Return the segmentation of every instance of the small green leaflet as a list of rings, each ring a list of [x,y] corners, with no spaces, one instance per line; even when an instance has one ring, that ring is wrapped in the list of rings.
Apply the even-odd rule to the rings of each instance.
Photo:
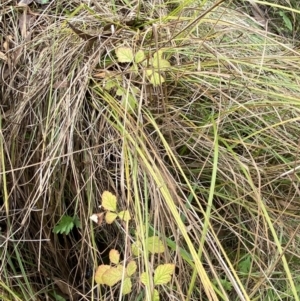
[[[80,222],[77,216],[72,217],[67,215],[64,215],[56,226],[54,227],[53,232],[57,234],[64,234],[68,235],[70,232],[74,227],[81,228]]]

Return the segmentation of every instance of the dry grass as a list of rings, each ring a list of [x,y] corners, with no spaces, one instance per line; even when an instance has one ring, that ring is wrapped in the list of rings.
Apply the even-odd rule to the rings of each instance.
[[[1,4],[1,61],[0,178],[2,198],[1,217],[1,262],[0,295],[3,300],[99,300],[151,300],[137,275],[146,270],[152,272],[159,263],[175,263],[176,271],[171,283],[159,288],[161,300],[298,300],[300,280],[298,274],[300,263],[298,228],[299,220],[299,95],[300,61],[294,33],[288,38],[258,25],[250,10],[225,1],[217,5],[212,1],[203,4],[188,0],[183,3],[154,1],[129,3],[121,1],[109,3],[94,1],[71,2],[57,1],[44,6],[34,2],[29,7],[16,7],[11,0]],[[94,272],[99,264],[108,263],[108,250],[117,248],[126,262],[132,258],[130,245],[135,239],[134,230],[143,229],[145,222],[148,227],[143,242],[154,232],[159,235],[166,247],[164,254],[147,256],[146,252],[138,260],[138,272],[130,294],[125,297],[119,296],[120,285],[110,288],[94,284]],[[143,50],[151,58],[159,48],[172,66],[166,70],[160,70],[167,82],[153,88],[142,67],[135,74],[128,63],[119,63],[114,50],[121,46],[131,47],[134,51]],[[128,225],[120,222],[95,226],[88,217],[100,211],[101,194],[107,189],[118,197],[118,208],[130,210],[132,218]],[[82,228],[75,228],[67,235],[53,233],[54,227],[64,215],[78,216]],[[109,74],[119,82],[113,89],[104,89]],[[131,95],[137,104],[132,112],[128,101]]]

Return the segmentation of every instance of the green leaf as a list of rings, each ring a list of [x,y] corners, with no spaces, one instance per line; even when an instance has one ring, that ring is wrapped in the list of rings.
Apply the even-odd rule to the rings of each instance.
[[[155,269],[154,276],[154,285],[160,285],[168,283],[171,279],[171,275],[172,275],[175,269],[175,265],[173,264],[163,264],[165,265],[160,265]]]
[[[225,290],[230,292],[232,289],[232,283],[226,279],[220,279],[220,281],[222,285]]]
[[[243,260],[239,262],[238,266],[238,270],[243,273],[248,274],[249,270],[250,272],[251,262],[251,257],[249,256],[245,256],[245,258]]]
[[[78,216],[74,216],[73,219],[74,224],[77,228],[81,229],[81,224],[79,219]]]
[[[123,93],[126,93],[124,88],[120,87],[119,87],[116,92],[116,95],[121,96],[125,94]]]
[[[60,295],[58,294],[54,291],[54,295],[55,301],[66,301],[66,299]]]
[[[120,47],[115,50],[117,56],[118,62],[123,63],[128,63],[133,62],[134,58],[133,52],[131,48],[127,47]]]
[[[166,81],[165,80],[159,73],[155,72],[154,72],[153,73],[150,77],[150,83],[154,86],[158,86],[162,84],[162,83]]]
[[[114,211],[116,211],[117,200],[115,195],[108,191],[104,191],[102,195],[102,205],[105,210]]]
[[[129,262],[126,268],[126,272],[128,276],[132,276],[136,271],[137,270],[137,266],[136,262],[132,260],[132,261]]]
[[[122,279],[122,270],[119,269],[121,268],[115,267],[111,267],[110,269],[106,270],[102,276],[102,279],[103,283],[111,287],[113,286]]]
[[[158,236],[151,236],[153,237],[149,237],[147,243],[147,248],[149,251],[149,252],[153,254],[158,253],[163,253],[165,249],[163,242],[160,240]]]
[[[53,232],[57,234],[64,234],[68,235],[70,232],[74,227],[74,226],[79,227],[81,227],[80,224],[78,217],[73,217],[66,215],[64,215],[56,226],[54,227]]]
[[[145,58],[145,54],[143,50],[139,50],[135,55],[134,59],[135,63],[139,63],[143,61]]]
[[[284,11],[280,11],[279,14],[282,18],[284,22],[286,27],[292,32],[293,30],[293,26],[291,21]]]
[[[123,284],[122,291],[122,295],[125,295],[131,292],[132,288],[132,283],[130,278],[125,278]]]
[[[122,102],[122,106],[125,108],[127,108],[127,110],[129,113],[133,113],[137,105],[137,102],[135,96],[130,93],[126,93],[128,94],[123,95]],[[129,217],[130,219],[130,216]]]
[[[134,63],[131,67],[130,65],[129,72],[130,70],[133,74],[137,75],[139,70],[137,64]]]
[[[113,249],[111,251],[110,249],[109,256],[110,262],[115,263],[113,264],[118,264],[120,259],[120,254],[117,250]]]
[[[104,89],[108,91],[109,91],[113,88],[118,87],[119,85],[117,81],[113,79],[107,79],[106,81],[105,79],[104,85]]]

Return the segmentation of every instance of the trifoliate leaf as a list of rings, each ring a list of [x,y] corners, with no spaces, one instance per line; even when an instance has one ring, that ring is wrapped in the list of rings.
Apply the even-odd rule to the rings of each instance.
[[[125,295],[131,292],[132,288],[132,283],[130,278],[125,278],[123,284],[122,291],[122,295]]]
[[[168,283],[171,279],[171,275],[172,275],[175,269],[175,265],[173,264],[163,264],[165,265],[160,265],[155,269],[154,276],[154,285],[160,285]]]
[[[113,286],[122,279],[122,272],[119,268],[115,267],[112,267],[106,271],[105,272],[102,276],[103,283],[111,287],[112,286]]]
[[[148,285],[149,277],[147,273],[145,272],[143,272],[140,276],[140,280],[142,284],[147,285]]]
[[[102,195],[102,205],[104,209],[111,211],[116,211],[117,200],[115,195],[108,191],[104,191]]]
[[[120,47],[115,50],[117,56],[118,62],[123,63],[129,63],[133,61],[134,59],[134,57],[132,49],[128,47]]]
[[[98,284],[104,284],[102,277],[105,272],[109,269],[112,268],[108,265],[100,265],[97,269],[95,275],[95,282]]]
[[[128,210],[124,210],[126,211],[120,211],[118,214],[119,218],[126,222],[130,220],[131,219],[130,214]]]
[[[152,236],[154,237],[149,237],[147,243],[147,248],[149,251],[149,252],[153,254],[158,253],[163,253],[165,249],[163,242],[160,240],[158,236]]]
[[[155,72],[154,72],[153,73],[150,77],[150,83],[154,86],[158,86],[162,84],[162,83],[166,81],[165,80],[159,73]]]
[[[137,266],[136,262],[132,260],[132,261],[129,262],[126,268],[126,272],[128,276],[132,276],[136,271],[137,270]]]
[[[105,220],[107,224],[112,224],[117,217],[118,215],[116,213],[108,211],[105,216]]]
[[[120,259],[120,254],[117,250],[113,249],[111,251],[110,249],[109,256],[110,262],[115,263],[113,264],[118,264]]]
[[[145,58],[145,54],[143,50],[139,50],[135,55],[135,58],[134,59],[135,63],[139,63],[143,61]]]

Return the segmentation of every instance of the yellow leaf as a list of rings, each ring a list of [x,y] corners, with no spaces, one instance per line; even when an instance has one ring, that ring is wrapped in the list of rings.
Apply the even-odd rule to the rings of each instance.
[[[109,224],[113,223],[115,219],[116,219],[118,215],[116,213],[108,211],[105,216],[106,223]]]
[[[159,292],[155,289],[154,288],[152,301],[159,301],[160,300],[159,296]]]
[[[162,58],[162,53],[160,50],[153,55],[152,66],[156,68],[160,68],[161,69],[170,67],[170,63],[166,60]]]
[[[145,58],[145,54],[143,50],[139,50],[135,55],[135,58],[134,59],[135,63],[139,63],[143,61]]]
[[[109,269],[112,268],[108,265],[100,265],[97,269],[95,275],[95,282],[98,284],[104,284],[102,277],[105,272]]]
[[[130,261],[127,266],[126,268],[126,272],[128,276],[132,276],[136,271],[137,267],[137,265],[135,261]]]
[[[155,72],[154,71],[150,77],[150,82],[153,86],[157,86],[161,85],[164,81],[165,83],[165,80],[159,73]]]
[[[140,281],[143,283],[141,284],[148,285],[148,282],[149,278],[147,273],[145,272],[143,272],[140,276]]]
[[[102,205],[105,210],[114,211],[116,211],[117,200],[115,195],[108,191],[104,191],[102,195]]]
[[[111,287],[112,286],[113,286],[122,279],[122,271],[120,271],[120,269],[116,267],[110,267],[110,268],[106,270],[104,274],[102,275],[102,279],[103,283]]]
[[[138,257],[140,253],[141,249],[141,245],[139,241],[136,242],[131,245],[131,249],[134,256]]]
[[[147,247],[150,253],[154,254],[157,253],[163,253],[165,249],[164,245],[161,240],[160,240],[158,236],[148,237]]]
[[[128,47],[120,47],[116,49],[115,52],[117,56],[118,62],[123,63],[129,63],[133,61],[134,59],[134,57],[132,49]]]
[[[156,51],[153,55],[153,61],[157,61],[162,59],[163,51],[161,50]]]
[[[152,67],[151,69],[147,68],[149,69],[146,69],[146,74],[147,76],[151,76],[153,72]]]
[[[132,283],[130,278],[125,278],[123,284],[122,291],[122,295],[125,295],[131,292],[132,288]]]
[[[172,275],[175,269],[175,265],[173,264],[163,264],[165,265],[160,265],[155,269],[154,276],[154,285],[160,285],[168,283],[171,279],[171,275]]]
[[[120,259],[120,255],[118,251],[114,249],[112,249],[111,251],[110,249],[109,256],[110,262],[115,263],[113,264],[118,264]]]
[[[119,218],[125,221],[126,222],[130,220],[131,219],[130,214],[128,210],[124,210],[126,211],[120,211],[118,214]]]

